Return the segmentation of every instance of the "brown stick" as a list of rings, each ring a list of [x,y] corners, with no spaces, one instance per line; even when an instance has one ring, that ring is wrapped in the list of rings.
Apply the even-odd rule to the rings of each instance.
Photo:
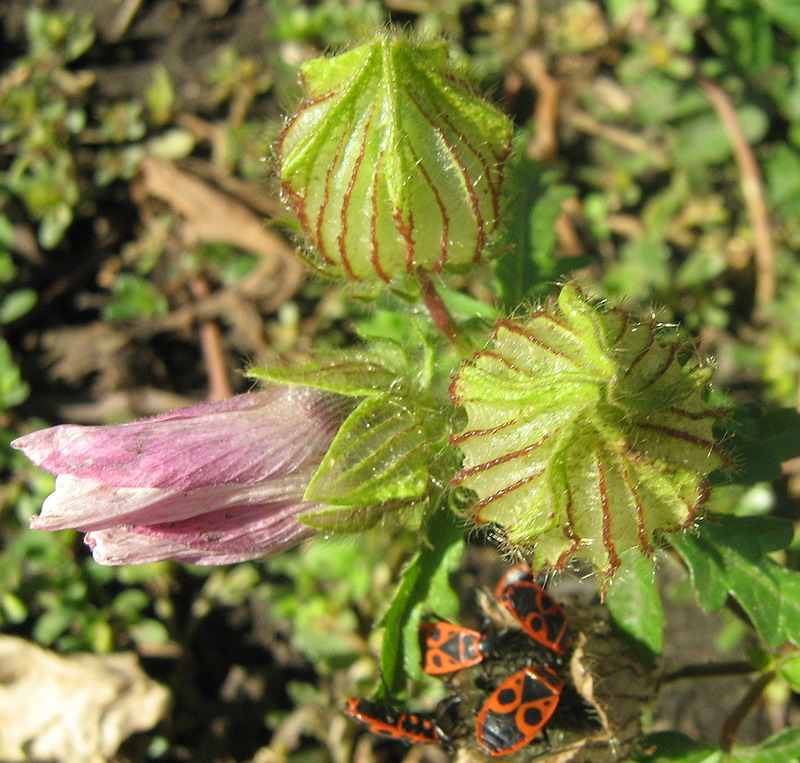
[[[228,377],[226,357],[222,341],[222,336],[219,325],[215,321],[205,320],[199,324],[199,335],[202,352],[209,381],[209,400],[213,401],[225,399],[233,395],[233,390]],[[210,288],[206,280],[198,275],[190,280],[190,288],[195,298],[207,297],[210,293]]]
[[[535,108],[534,120],[536,131],[529,143],[527,149],[527,156],[549,164],[555,160],[558,150],[557,128],[562,86],[548,71],[545,56],[539,51],[528,49],[519,57],[518,66],[527,80],[537,91],[538,96]]]
[[[660,147],[637,134],[616,126],[600,122],[595,117],[573,106],[562,115],[563,120],[576,129],[587,134],[592,135],[616,145],[632,153],[640,153],[649,156],[657,168],[667,169],[671,163],[667,154]]]
[[[757,310],[763,309],[774,299],[776,292],[776,279],[774,265],[774,252],[769,225],[769,220],[762,175],[753,151],[746,138],[738,116],[729,98],[719,85],[709,79],[701,77],[699,83],[714,107],[732,143],[735,159],[740,172],[742,193],[753,230],[755,254],[755,287],[754,302]]]

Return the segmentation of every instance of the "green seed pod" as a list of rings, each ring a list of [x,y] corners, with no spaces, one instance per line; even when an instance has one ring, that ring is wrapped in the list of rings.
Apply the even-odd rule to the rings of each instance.
[[[512,123],[497,109],[477,96],[458,76],[444,42],[417,43],[383,33],[369,43],[333,57],[310,60],[301,67],[306,99],[297,114],[288,120],[276,148],[282,187],[316,253],[320,269],[327,274],[355,281],[392,281],[399,273],[464,269],[479,262],[499,217],[503,166],[511,141]]]
[[[622,310],[594,307],[574,284],[565,285],[552,309],[536,311],[519,320],[501,320],[495,327],[492,348],[479,352],[461,367],[451,386],[451,400],[467,410],[467,430],[451,438],[464,452],[463,468],[453,480],[478,494],[473,516],[478,523],[492,522],[500,527],[509,543],[535,553],[536,565],[562,567],[570,555],[577,554],[610,578],[620,565],[623,553],[633,548],[644,554],[652,553],[655,535],[684,528],[694,520],[706,495],[708,473],[729,463],[713,438],[712,423],[723,414],[704,400],[712,369],[696,362],[693,345],[651,323],[639,323]]]

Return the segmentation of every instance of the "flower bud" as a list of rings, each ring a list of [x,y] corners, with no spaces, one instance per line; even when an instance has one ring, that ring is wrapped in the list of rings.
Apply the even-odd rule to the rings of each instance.
[[[371,42],[331,58],[310,60],[301,67],[306,99],[297,114],[287,122],[276,148],[282,187],[317,255],[321,271],[355,281],[392,281],[400,272],[460,270],[479,262],[498,221],[503,167],[511,141],[512,123],[493,106],[481,99],[457,74],[444,42],[415,43],[383,33]]]
[[[552,309],[535,311],[525,318],[499,321],[495,328],[492,347],[478,353],[461,367],[451,386],[451,400],[467,409],[467,429],[450,440],[464,451],[463,467],[454,480],[477,493],[474,520],[498,524],[510,544],[535,551],[536,565],[561,567],[572,554],[580,555],[609,578],[620,565],[623,554],[633,548],[644,554],[652,553],[655,535],[685,527],[693,521],[707,493],[706,475],[729,462],[712,435],[712,423],[723,414],[704,401],[711,370],[695,361],[693,346],[652,322],[640,323],[620,309],[602,309],[592,305],[574,284],[566,284]]]
[[[321,504],[303,498],[313,475],[353,405],[347,397],[308,387],[271,385],[262,391],[240,395],[226,400],[192,406],[155,417],[117,425],[99,426],[60,425],[28,434],[10,443],[38,465],[57,475],[55,490],[45,501],[40,514],[30,521],[33,529],[50,530],[73,528],[87,533],[85,540],[96,561],[105,564],[133,564],[169,559],[205,565],[227,564],[272,555],[292,546],[314,533],[297,516],[324,508]]]

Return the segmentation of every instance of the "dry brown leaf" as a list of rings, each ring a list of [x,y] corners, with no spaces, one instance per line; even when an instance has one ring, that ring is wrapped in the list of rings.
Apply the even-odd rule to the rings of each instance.
[[[267,228],[261,218],[242,203],[196,176],[183,171],[170,162],[153,157],[147,157],[140,164],[138,195],[142,193],[161,199],[180,217],[179,234],[187,247],[206,242],[225,242],[261,256],[262,264],[257,270],[261,292],[259,296],[265,310],[274,310],[293,295],[299,288],[303,279],[304,267],[296,255],[294,248],[281,237]]]

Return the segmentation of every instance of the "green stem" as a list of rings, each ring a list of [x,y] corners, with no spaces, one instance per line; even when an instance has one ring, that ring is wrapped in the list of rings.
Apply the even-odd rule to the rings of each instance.
[[[709,663],[691,664],[666,674],[662,683],[668,683],[686,678],[719,677],[726,677],[751,674],[759,671],[749,661],[727,661],[729,662]]]
[[[474,354],[472,350],[458,333],[449,311],[426,272],[418,270],[417,275],[421,288],[422,297],[434,324],[463,357],[468,357]]]
[[[741,725],[744,720],[760,699],[767,686],[776,676],[775,671],[770,671],[760,676],[729,715],[723,726],[720,737],[720,745],[724,751],[729,752],[732,748]]]

